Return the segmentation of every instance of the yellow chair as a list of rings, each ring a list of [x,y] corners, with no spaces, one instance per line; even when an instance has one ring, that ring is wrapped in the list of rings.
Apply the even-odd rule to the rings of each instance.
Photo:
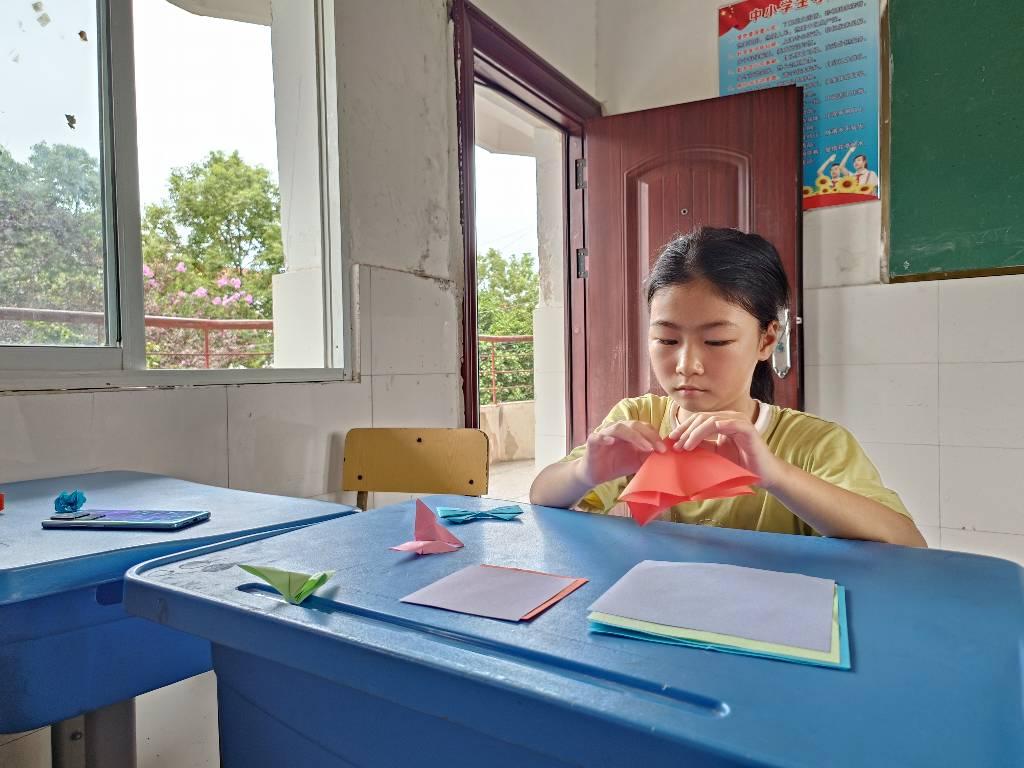
[[[359,428],[348,431],[345,441],[342,491],[357,491],[357,506],[365,511],[369,491],[413,493],[434,493],[479,496],[487,494],[489,474],[489,448],[486,433],[475,429],[435,428]]]

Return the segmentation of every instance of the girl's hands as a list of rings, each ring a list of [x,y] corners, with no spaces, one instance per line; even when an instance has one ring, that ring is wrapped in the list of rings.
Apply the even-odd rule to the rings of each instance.
[[[680,423],[668,436],[674,441],[674,450],[692,450],[707,440],[717,445],[717,452],[760,478],[759,486],[769,491],[777,484],[785,468],[783,462],[773,454],[749,418],[740,412],[720,411],[693,414]]]
[[[609,424],[596,430],[588,437],[585,454],[580,463],[580,479],[589,487],[635,473],[650,453],[655,452],[662,453],[668,450],[657,429],[646,423],[638,421],[622,421]]]

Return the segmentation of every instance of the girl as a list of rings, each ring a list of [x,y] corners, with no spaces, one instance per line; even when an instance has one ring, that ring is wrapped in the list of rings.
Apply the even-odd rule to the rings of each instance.
[[[772,405],[773,383],[769,360],[780,333],[778,318],[788,303],[788,282],[776,249],[762,237],[729,229],[701,228],[670,242],[661,252],[648,277],[647,298],[650,312],[649,356],[658,381],[668,396],[646,395],[621,401],[581,447],[540,473],[531,487],[531,503],[559,507],[577,506],[586,511],[609,512],[628,481],[652,451],[687,451],[709,441],[724,455],[761,478],[754,495],[681,504],[666,512],[673,521],[746,529],[880,541],[922,547],[926,543],[896,493],[884,487],[878,473],[854,437],[841,426],[798,411]]]

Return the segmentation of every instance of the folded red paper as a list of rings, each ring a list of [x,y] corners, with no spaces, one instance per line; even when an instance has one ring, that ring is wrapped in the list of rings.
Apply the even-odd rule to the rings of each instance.
[[[670,449],[664,453],[651,453],[620,495],[620,500],[626,502],[632,516],[639,525],[645,525],[666,509],[680,503],[752,494],[751,484],[756,483],[760,478],[708,448],[699,447],[691,451],[677,451],[672,449],[673,441],[666,438],[665,443]]]
[[[462,542],[441,523],[433,512],[421,501],[417,499],[414,532],[414,540],[395,546],[391,547],[392,550],[414,552],[420,555],[452,552],[464,546]]]

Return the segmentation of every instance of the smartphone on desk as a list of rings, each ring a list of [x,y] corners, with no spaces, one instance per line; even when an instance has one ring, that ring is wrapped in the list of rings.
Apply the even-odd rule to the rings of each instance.
[[[44,529],[109,529],[132,530],[176,530],[208,520],[210,516],[209,511],[181,510],[135,510],[92,509],[81,510],[78,517],[56,515],[41,522]]]

